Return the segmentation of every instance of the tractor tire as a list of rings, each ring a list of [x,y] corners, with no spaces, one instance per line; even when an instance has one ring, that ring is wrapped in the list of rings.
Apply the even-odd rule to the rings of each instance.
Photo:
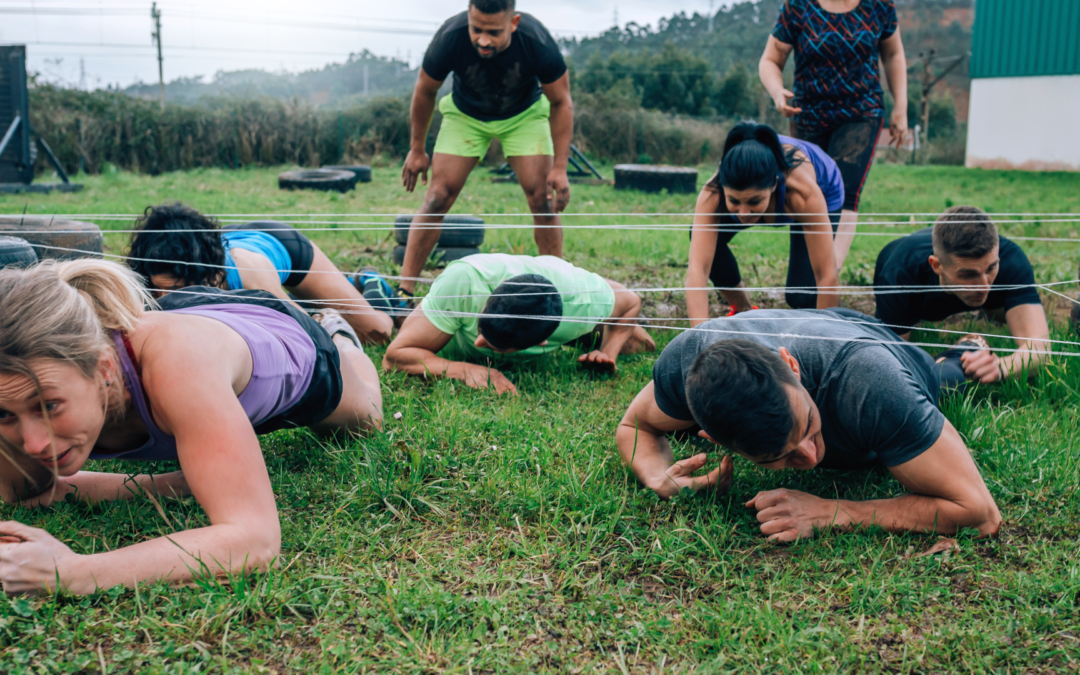
[[[430,259],[434,262],[436,266],[444,266],[449,263],[463,258],[472,255],[481,253],[480,249],[475,247],[449,247],[445,248],[440,246],[433,250]],[[398,265],[403,265],[406,250],[406,246],[400,245],[393,248],[393,262]]]
[[[36,263],[38,258],[32,246],[24,240],[16,237],[0,236],[0,269],[11,267],[28,267]]]
[[[301,189],[346,192],[354,188],[357,180],[356,175],[350,171],[335,171],[323,169],[311,169],[283,172],[278,175],[279,188],[288,190]]]
[[[614,167],[616,189],[627,189],[648,192],[658,192],[665,188],[671,193],[683,193],[692,194],[697,192],[697,183],[698,171],[692,168],[657,165],[621,164]]]
[[[48,216],[16,216],[0,216],[0,235],[17,236],[30,244],[38,258],[71,259],[83,257],[101,257],[103,250],[103,241],[100,229],[92,223],[81,221],[59,219]]]
[[[473,216],[447,215],[444,219],[438,245],[443,248],[475,248],[483,243],[485,234],[484,223],[483,219]],[[409,229],[414,216],[410,215],[400,215],[395,220],[394,238],[397,243],[403,246],[407,244]],[[464,225],[469,227],[451,227],[454,225]]]
[[[372,182],[372,170],[370,166],[366,165],[340,165],[338,166],[325,166],[320,168],[327,170],[342,171],[350,171],[356,176],[357,182],[362,183]]]

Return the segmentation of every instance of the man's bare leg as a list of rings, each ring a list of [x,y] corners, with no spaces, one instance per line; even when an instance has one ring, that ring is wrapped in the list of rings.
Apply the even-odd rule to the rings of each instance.
[[[401,275],[406,278],[400,282],[400,287],[410,293],[415,293],[416,281],[411,278],[419,277],[424,265],[438,242],[441,232],[442,216],[450,210],[462,190],[471,171],[479,161],[477,157],[465,157],[436,152],[432,161],[432,177],[419,213],[436,215],[418,215],[414,217],[409,233]],[[437,228],[426,224],[439,224]]]
[[[543,155],[506,157],[513,169],[526,196],[530,210],[534,215],[534,236],[540,255],[563,256],[563,236],[560,217],[554,214],[548,193],[547,178],[554,165],[554,157]]]

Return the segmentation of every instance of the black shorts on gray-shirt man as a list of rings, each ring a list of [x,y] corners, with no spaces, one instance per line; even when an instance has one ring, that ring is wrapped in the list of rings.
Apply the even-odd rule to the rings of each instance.
[[[929,449],[939,439],[946,419],[937,406],[939,384],[935,375],[933,359],[922,349],[906,344],[876,320],[853,310],[760,310],[712,320],[680,335],[667,346],[653,367],[654,397],[661,412],[680,421],[694,421],[686,399],[684,380],[698,354],[721,340],[740,339],[754,341],[777,353],[784,346],[799,364],[801,382],[820,410],[825,454],[821,468],[845,469],[867,467],[879,463],[889,468],[908,462]]]

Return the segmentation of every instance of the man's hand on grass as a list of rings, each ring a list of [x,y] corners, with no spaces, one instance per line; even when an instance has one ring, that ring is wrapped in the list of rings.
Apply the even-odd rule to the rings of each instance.
[[[0,580],[5,593],[34,593],[55,590],[59,571],[79,558],[71,549],[44,530],[31,527],[15,521],[0,522]]]
[[[814,537],[814,527],[821,529],[834,523],[839,515],[837,501],[827,500],[803,492],[785,489],[777,489],[769,491],[760,492],[745,505],[749,508],[756,509],[761,532],[767,536],[770,541],[788,542]]]
[[[703,476],[694,476],[693,474],[703,468],[707,461],[708,456],[703,452],[692,457],[675,463],[667,469],[662,479],[653,485],[652,489],[663,499],[669,499],[680,493],[684,489],[688,488],[697,492],[706,489],[716,489],[720,495],[726,494],[730,488],[733,478],[733,463],[730,457],[724,457],[719,467]]]
[[[490,385],[494,387],[497,394],[509,393],[514,395],[518,393],[514,384],[499,371],[479,365],[470,364],[465,369],[463,381],[470,387],[478,389],[485,389]]]
[[[992,352],[984,350],[966,351],[959,356],[964,372],[970,380],[988,384],[999,381],[1002,376],[1000,358]]]
[[[579,356],[578,362],[584,366],[613,374],[617,371],[616,360],[602,351],[598,350],[593,351]]]

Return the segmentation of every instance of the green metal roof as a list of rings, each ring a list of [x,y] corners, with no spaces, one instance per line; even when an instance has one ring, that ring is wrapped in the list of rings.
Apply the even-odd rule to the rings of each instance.
[[[970,76],[974,78],[992,78],[1080,74],[1080,0],[976,0]]]

